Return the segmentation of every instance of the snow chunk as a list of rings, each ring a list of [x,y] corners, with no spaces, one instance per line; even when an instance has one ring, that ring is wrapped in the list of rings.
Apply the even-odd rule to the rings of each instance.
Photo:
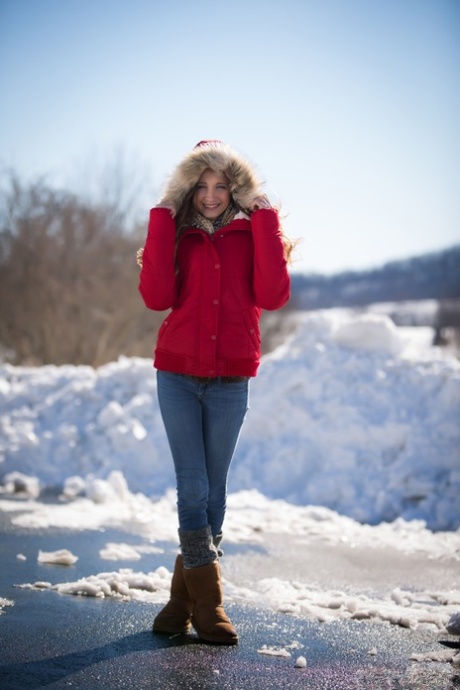
[[[84,495],[86,487],[86,481],[82,477],[78,476],[72,476],[65,479],[62,497],[67,500],[71,500],[75,499],[78,495]]]
[[[291,653],[284,648],[272,647],[268,647],[267,645],[263,645],[262,647],[256,651],[261,654],[272,656],[283,657],[287,658],[291,657]]]
[[[160,567],[155,572],[147,573],[136,573],[130,569],[121,569],[117,572],[106,572],[80,579],[76,581],[54,585],[47,583],[35,583],[21,586],[26,588],[37,589],[51,589],[63,594],[102,598],[115,598],[125,600],[135,600],[148,601],[154,603],[166,601],[169,597],[171,580],[172,576],[165,567]]]
[[[44,552],[40,550],[39,551],[37,559],[39,563],[48,564],[63,565],[67,566],[75,564],[78,559],[79,558],[74,555],[67,549],[63,549],[52,552]]]
[[[365,350],[369,352],[376,351],[382,351],[393,355],[399,353],[403,347],[403,342],[400,336],[397,328],[389,317],[375,314],[364,314],[350,318],[350,320],[338,326],[335,331],[334,338],[336,342],[347,347]]]
[[[10,606],[14,605],[14,601],[5,598],[1,598],[0,596],[0,615],[4,612],[4,608],[7,606]]]
[[[438,651],[432,651],[424,653],[415,653],[411,654],[410,658],[412,661],[421,662],[431,661],[436,662],[452,662],[457,653],[452,650],[440,650]]]
[[[449,634],[456,635],[460,635],[460,611],[453,613],[449,620],[446,624],[446,629]]]
[[[40,493],[40,482],[38,478],[27,475],[17,471],[14,471],[6,474],[3,479],[4,486],[2,488],[2,492],[8,494],[22,494],[31,498],[37,498]]]

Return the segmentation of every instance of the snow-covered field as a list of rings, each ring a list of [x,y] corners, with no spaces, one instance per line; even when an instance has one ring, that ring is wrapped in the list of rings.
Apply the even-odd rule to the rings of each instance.
[[[303,316],[296,333],[263,361],[258,377],[252,381],[251,406],[231,472],[229,492],[255,488],[269,498],[280,498],[298,505],[321,505],[368,524],[397,519],[423,519],[432,530],[456,530],[460,525],[460,363],[429,346],[433,334],[430,328],[396,328],[385,315],[365,314],[354,317],[340,311],[325,311]],[[174,475],[156,398],[156,379],[150,359],[122,359],[99,369],[71,366],[31,368],[6,366],[0,367],[0,477],[17,471],[37,478],[40,485],[60,486],[71,476],[105,478],[111,470],[121,470],[131,490],[160,498],[174,483]],[[73,481],[72,490],[78,492],[78,480]]]
[[[229,506],[225,527],[226,542],[264,543],[267,534],[298,536],[334,544],[387,549],[444,561],[449,568],[460,559],[460,363],[431,347],[432,331],[428,328],[396,328],[384,314],[367,313],[354,316],[345,311],[331,310],[300,316],[298,329],[287,341],[264,359],[258,376],[251,384],[251,407],[231,471]],[[30,368],[5,365],[0,368],[0,472],[3,482],[0,510],[9,512],[15,524],[34,529],[58,526],[77,529],[96,529],[106,525],[124,527],[141,538],[138,548],[125,544],[107,544],[101,559],[135,561],[156,542],[177,540],[173,470],[157,404],[155,374],[150,360],[123,358],[98,370],[73,366]],[[460,606],[460,590],[411,592],[396,588],[385,598],[314,587],[304,582],[266,578],[244,587],[227,580],[226,593],[235,600],[245,600],[325,621],[342,617],[386,620],[413,628],[424,624],[441,631],[456,616]],[[96,575],[79,582],[53,586],[63,592],[143,598],[160,602],[167,597],[170,573],[163,567],[151,574],[124,569]],[[40,498],[41,489],[60,486],[61,499],[53,503]],[[10,500],[22,487],[28,498]]]

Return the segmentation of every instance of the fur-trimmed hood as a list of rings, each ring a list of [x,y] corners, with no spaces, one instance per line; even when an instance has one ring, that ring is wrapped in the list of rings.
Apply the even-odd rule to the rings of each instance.
[[[229,181],[231,194],[235,202],[243,209],[249,209],[255,199],[263,193],[262,183],[251,164],[232,148],[228,145],[218,141],[206,141],[200,143],[189,153],[183,159],[172,173],[167,183],[160,203],[168,203],[173,205],[177,214],[188,192],[195,187],[201,175],[206,169],[210,169],[217,173],[224,173]]]

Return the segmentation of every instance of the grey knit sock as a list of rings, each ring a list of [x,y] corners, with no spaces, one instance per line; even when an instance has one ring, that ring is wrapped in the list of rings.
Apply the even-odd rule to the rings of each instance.
[[[218,557],[221,558],[224,554],[224,552],[220,547],[223,538],[223,534],[221,531],[219,534],[213,537],[213,544],[216,549]]]
[[[214,562],[218,557],[216,548],[213,543],[210,526],[198,530],[183,530],[179,529],[179,536],[184,567],[189,568],[199,567]]]

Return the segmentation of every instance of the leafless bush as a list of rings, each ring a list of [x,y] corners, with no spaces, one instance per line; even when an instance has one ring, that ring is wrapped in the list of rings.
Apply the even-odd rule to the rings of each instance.
[[[10,174],[3,186],[0,203],[0,342],[7,359],[17,364],[61,364],[65,363],[99,365],[118,358],[122,354],[129,356],[150,356],[161,315],[146,310],[137,291],[138,273],[135,258],[136,249],[144,242],[145,227],[126,227],[126,218],[114,202],[88,202],[68,192],[55,190],[41,181],[24,186],[14,174]]]

